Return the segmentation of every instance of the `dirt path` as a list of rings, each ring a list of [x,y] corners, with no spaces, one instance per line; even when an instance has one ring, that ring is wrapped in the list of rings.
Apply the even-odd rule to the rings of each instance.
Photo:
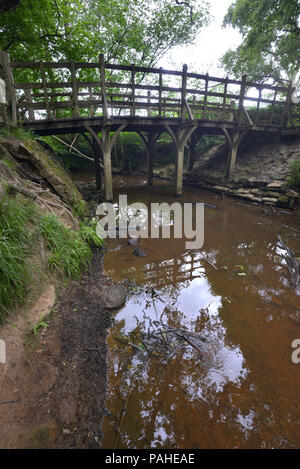
[[[7,339],[9,330],[13,339],[9,343],[15,342],[14,358],[10,359],[11,347],[9,347],[7,365],[0,364],[2,373],[0,377],[0,420],[2,424],[0,434],[0,448],[98,448],[101,435],[100,423],[105,410],[105,398],[107,375],[106,354],[107,356],[106,334],[111,322],[111,314],[104,310],[99,285],[111,284],[112,280],[102,275],[102,258],[100,252],[95,252],[90,269],[80,282],[72,282],[62,291],[58,302],[46,328],[36,335],[32,334],[26,335],[25,319],[19,318],[1,330],[0,337]]]

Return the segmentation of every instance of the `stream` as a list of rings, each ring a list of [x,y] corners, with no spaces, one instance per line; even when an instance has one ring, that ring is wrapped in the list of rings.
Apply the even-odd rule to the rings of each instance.
[[[103,434],[102,447],[112,449],[139,448],[291,448],[300,446],[300,408],[299,403],[300,365],[292,362],[292,341],[300,338],[300,290],[291,285],[289,273],[282,257],[284,251],[278,246],[277,235],[295,252],[296,257],[300,257],[300,214],[295,212],[277,214],[269,207],[245,204],[237,199],[223,198],[210,192],[185,186],[182,200],[216,205],[216,209],[205,207],[204,246],[198,250],[185,250],[185,239],[142,239],[139,246],[148,254],[144,257],[137,257],[125,239],[109,239],[104,262],[105,273],[117,281],[126,281],[129,291],[126,304],[113,314],[113,326],[107,339],[109,350],[109,386],[106,405],[107,413],[102,425]],[[168,360],[155,350],[149,354],[144,339],[157,320],[169,327],[185,329],[202,335],[201,353],[187,344]],[[174,202],[173,187],[167,182],[155,181],[152,187],[147,186],[142,178],[119,178],[115,182],[115,201],[119,194],[127,194],[129,203]]]

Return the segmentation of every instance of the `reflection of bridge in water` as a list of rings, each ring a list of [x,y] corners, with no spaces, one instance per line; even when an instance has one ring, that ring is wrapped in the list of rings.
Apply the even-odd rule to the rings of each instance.
[[[145,283],[155,284],[158,289],[170,284],[177,285],[190,281],[205,273],[205,264],[209,265],[215,268],[213,258],[209,258],[204,252],[189,251],[179,257],[151,263],[145,265],[144,269]]]
[[[192,171],[196,144],[203,134],[221,134],[226,136],[229,147],[226,174],[229,179],[235,166],[238,147],[243,137],[250,132],[284,135],[296,134],[300,131],[298,107],[292,102],[293,84],[286,87],[249,82],[246,75],[240,81],[187,72],[186,64],[181,71],[135,66],[104,63],[104,54],[100,54],[98,62],[10,62],[7,53],[0,52],[0,72],[6,83],[8,108],[13,124],[20,122],[25,129],[31,130],[40,135],[82,133],[89,142],[94,154],[97,187],[101,186],[101,166],[103,166],[106,198],[111,201],[113,196],[111,166],[111,151],[117,137],[122,131],[139,133],[146,147],[148,166],[148,184],[153,184],[153,149],[156,141],[163,132],[168,132],[172,138],[177,150],[175,165],[176,173],[175,179],[176,195],[181,195],[185,145],[190,149],[189,169]],[[14,70],[25,79],[21,82],[14,82]]]

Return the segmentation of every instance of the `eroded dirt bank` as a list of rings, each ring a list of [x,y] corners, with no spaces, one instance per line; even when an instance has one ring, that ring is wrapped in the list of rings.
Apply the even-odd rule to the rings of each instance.
[[[1,332],[3,336],[9,328],[14,339],[7,344],[7,364],[2,366],[0,394],[0,419],[2,423],[2,429],[0,433],[0,448],[98,448],[101,435],[100,422],[105,411],[106,369],[106,334],[111,322],[111,315],[104,307],[100,285],[107,287],[112,284],[111,280],[102,275],[102,254],[95,251],[89,272],[78,282],[73,281],[59,294],[60,298],[55,306],[47,327],[38,334],[26,334],[26,322],[22,318],[16,319]]]

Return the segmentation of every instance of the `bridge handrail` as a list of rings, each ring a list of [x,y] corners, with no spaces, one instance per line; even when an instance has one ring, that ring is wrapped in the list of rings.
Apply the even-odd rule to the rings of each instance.
[[[81,109],[92,116],[101,115],[106,119],[109,115],[109,108],[112,113],[116,110],[120,113],[127,109],[132,117],[139,116],[142,111],[149,117],[165,118],[168,113],[173,117],[183,120],[196,118],[201,119],[235,120],[239,124],[256,125],[260,119],[267,120],[267,125],[274,125],[286,126],[288,121],[293,125],[291,95],[291,83],[288,87],[250,82],[245,75],[239,80],[211,76],[187,71],[186,65],[180,70],[169,70],[161,68],[106,63],[101,53],[98,62],[86,62],[64,61],[58,62],[10,61],[6,52],[0,52],[0,64],[6,75],[10,75],[10,93],[15,95],[15,106],[22,119],[36,120],[36,110],[39,117],[43,116],[39,111],[45,111],[48,119],[64,118],[55,111],[61,109],[71,109],[74,118],[79,118]],[[36,81],[13,83],[13,73],[14,69],[36,69],[41,72]],[[66,81],[53,81],[52,75],[49,82],[46,77],[46,69],[67,69],[71,72]],[[82,69],[99,69],[99,80],[80,80],[76,72]],[[117,76],[117,82],[112,80],[112,71],[130,72],[130,77],[126,83]],[[162,83],[165,76],[179,77],[181,81],[180,86],[170,83]],[[150,74],[158,74],[158,84],[145,84],[145,78],[149,78]],[[255,89],[259,97],[246,95],[248,89]],[[272,92],[272,97],[264,95],[264,92]],[[261,105],[269,105],[269,109],[262,109]],[[231,84],[240,90],[229,89]],[[187,80],[198,80],[197,85]],[[222,89],[213,90],[219,85]]]
[[[99,62],[69,62],[63,61],[51,62],[42,62],[45,68],[51,68],[55,69],[66,68],[70,68],[72,63],[73,63],[76,70],[87,68],[95,69],[99,68]],[[207,74],[199,74],[192,72],[187,72],[187,78],[191,78],[204,80],[209,77],[209,81],[239,85],[241,85],[243,81],[232,79],[211,76]],[[134,66],[136,72],[147,73],[162,74],[178,76],[183,76],[183,71],[172,70],[161,68],[137,66]],[[245,84],[250,87],[262,88],[264,89],[282,91],[287,91],[288,87],[280,86],[276,86],[249,81]],[[40,68],[41,62],[37,62],[31,61],[27,62],[13,61],[10,64],[12,68]],[[111,70],[128,71],[132,71],[132,66],[128,65],[115,64],[105,63],[105,69]]]

